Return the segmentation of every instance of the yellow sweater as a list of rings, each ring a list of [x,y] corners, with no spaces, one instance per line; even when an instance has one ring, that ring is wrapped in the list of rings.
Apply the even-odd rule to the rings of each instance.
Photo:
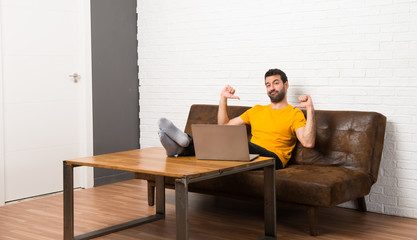
[[[295,109],[290,105],[282,109],[275,110],[269,105],[264,106],[260,105],[256,105],[245,112],[240,116],[245,123],[251,125],[251,131],[252,135],[251,142],[268,150],[276,154],[280,159],[284,167],[286,166],[291,157],[291,153],[296,143],[296,131],[299,127],[303,127],[307,124],[304,115],[301,110]]]

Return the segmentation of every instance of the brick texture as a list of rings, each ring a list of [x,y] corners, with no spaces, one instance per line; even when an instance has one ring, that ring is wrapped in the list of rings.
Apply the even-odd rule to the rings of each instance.
[[[241,99],[229,101],[229,105],[244,105],[269,104],[263,84],[263,75],[269,68],[280,68],[288,74],[290,86],[288,100],[293,105],[297,103],[297,95],[311,94],[316,109],[374,111],[384,114],[388,118],[385,143],[379,178],[366,200],[370,211],[402,216],[417,218],[417,166],[417,49],[417,1],[367,0],[334,1],[328,0],[306,1],[274,0],[252,1],[196,1],[192,0],[172,1],[138,0],[138,42],[140,93],[140,141],[142,147],[159,146],[156,121],[160,117],[169,117],[179,128],[184,128],[190,104],[218,104],[221,88],[227,84],[234,86]]]

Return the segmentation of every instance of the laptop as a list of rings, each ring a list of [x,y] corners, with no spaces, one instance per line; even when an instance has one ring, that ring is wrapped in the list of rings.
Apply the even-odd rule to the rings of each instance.
[[[191,127],[196,158],[202,160],[222,160],[245,161],[251,161],[260,155],[258,154],[249,154],[248,140],[247,136],[246,125],[227,125],[205,124],[192,124]]]

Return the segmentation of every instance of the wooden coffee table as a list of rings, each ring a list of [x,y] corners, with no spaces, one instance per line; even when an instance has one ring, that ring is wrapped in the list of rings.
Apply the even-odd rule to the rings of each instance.
[[[171,177],[176,178],[175,185],[176,223],[176,239],[188,239],[188,185],[192,183],[245,171],[262,168],[264,169],[264,201],[265,235],[264,239],[276,239],[276,206],[275,183],[275,163],[273,158],[260,157],[250,162],[227,161],[198,160],[194,157],[167,157],[163,148],[159,147],[153,147],[122,152],[107,154],[64,161],[64,239],[89,239],[161,219],[165,218],[165,177]],[[73,167],[86,166],[110,169],[114,169],[140,173],[150,174],[155,176],[156,197],[156,211],[155,215],[139,219],[87,233],[74,237],[74,210],[73,175]]]

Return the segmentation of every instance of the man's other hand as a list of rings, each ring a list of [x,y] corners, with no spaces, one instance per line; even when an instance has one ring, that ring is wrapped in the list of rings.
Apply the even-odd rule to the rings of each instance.
[[[229,85],[226,85],[221,92],[221,97],[226,98],[237,99],[241,100],[240,99],[238,96],[234,95],[235,91],[236,90]]]
[[[306,108],[313,107],[313,105],[311,97],[308,95],[301,95],[303,96],[299,96],[298,99],[300,102],[301,103],[293,107],[296,108]]]

